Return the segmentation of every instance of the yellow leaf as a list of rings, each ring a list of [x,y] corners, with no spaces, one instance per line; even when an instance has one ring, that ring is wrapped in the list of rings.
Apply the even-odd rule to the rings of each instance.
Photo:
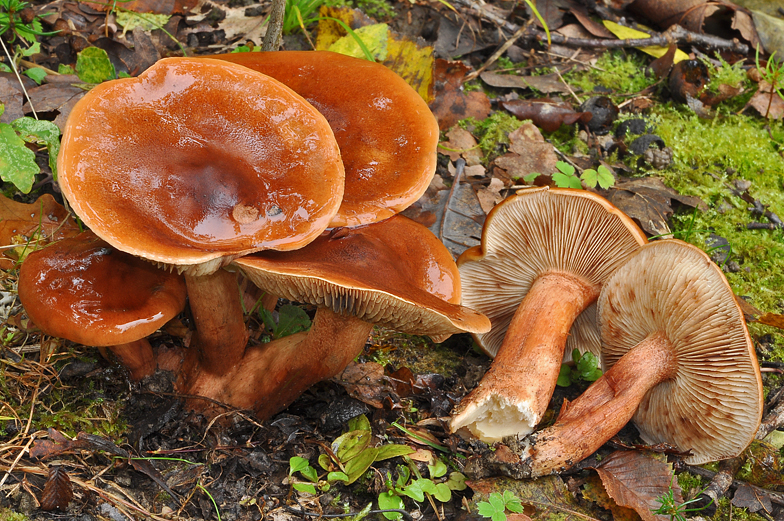
[[[611,21],[604,20],[603,23],[607,29],[620,39],[624,40],[629,39],[649,38],[650,34],[620,25]],[[642,51],[657,58],[665,55],[669,47],[659,46],[645,46],[636,48]],[[687,54],[679,49],[676,52],[673,63],[677,63],[681,61],[689,58]]]

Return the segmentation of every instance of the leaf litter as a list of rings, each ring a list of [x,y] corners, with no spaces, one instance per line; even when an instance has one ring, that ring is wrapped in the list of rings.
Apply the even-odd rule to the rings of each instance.
[[[57,466],[4,451],[0,466],[14,488],[1,505],[36,515],[28,497],[56,510],[68,510],[68,482],[76,504],[88,505],[91,495],[101,498],[103,513],[180,516],[233,519],[286,518],[286,455],[317,461],[320,444],[338,439],[348,419],[366,412],[379,450],[396,440],[448,448],[451,465],[461,466],[459,455],[472,454],[472,445],[444,431],[442,420],[462,393],[474,386],[487,361],[470,352],[470,339],[454,337],[443,346],[457,362],[435,379],[411,371],[431,347],[405,338],[396,345],[369,345],[357,364],[334,383],[320,384],[271,421],[259,424],[239,411],[227,412],[224,421],[212,422],[197,418],[184,422],[165,379],[149,382],[144,393],[127,393],[102,382],[123,380],[117,369],[84,350],[87,361],[71,362],[58,345],[21,329],[11,320],[4,331],[4,375],[12,388],[0,414],[7,415],[3,447],[25,446],[57,456]],[[387,33],[389,61],[429,100],[447,139],[438,174],[427,193],[409,212],[445,242],[455,256],[478,243],[485,214],[506,195],[526,184],[525,175],[541,172],[538,183],[549,183],[559,158],[578,166],[577,175],[607,163],[618,180],[606,192],[652,235],[669,234],[704,243],[703,235],[717,217],[744,231],[729,233],[727,225],[709,232],[728,238],[729,255],[752,280],[770,280],[747,311],[758,323],[781,328],[781,273],[762,274],[765,251],[781,251],[782,174],[763,160],[761,170],[731,154],[707,159],[695,155],[707,145],[679,141],[671,130],[692,121],[697,106],[676,105],[663,110],[654,105],[647,116],[664,123],[661,141],[674,149],[674,166],[666,166],[661,177],[608,151],[584,125],[589,121],[567,95],[584,101],[593,95],[572,81],[580,74],[611,78],[614,71],[590,45],[554,57],[525,37],[508,47],[502,58],[544,74],[516,74],[491,62],[486,72],[466,84],[465,77],[488,62],[489,55],[499,44],[482,28],[495,27],[469,9],[459,27],[449,8],[442,5],[402,6],[390,25],[398,35],[407,23],[440,20],[430,32],[421,32],[430,46]],[[174,3],[161,10],[139,1],[123,5],[122,17],[106,6],[60,2],[46,19],[51,25],[66,20],[73,38],[47,37],[39,62],[55,72],[60,64],[74,66],[89,38],[104,50],[114,73],[137,74],[160,57],[178,49],[171,36],[194,52],[226,52],[242,42],[240,32],[229,42],[230,24],[261,16],[221,4]],[[544,478],[533,482],[480,481],[448,503],[406,503],[406,508],[434,519],[466,517],[479,501],[509,491],[528,507],[511,517],[589,519],[606,516],[606,508],[620,519],[624,503],[648,520],[659,496],[678,487],[669,466],[636,450],[607,456],[594,474]],[[13,289],[13,271],[27,248],[78,232],[78,225],[49,193],[36,200],[4,200],[0,206],[4,251],[4,289]],[[723,99],[711,98],[713,125],[732,120],[731,111],[750,107],[766,119],[769,151],[776,157],[783,137],[777,85],[760,79],[746,84],[746,92],[725,90]],[[57,389],[52,367],[62,372],[64,382],[78,388],[87,380],[100,383],[96,403],[123,401],[134,451],[120,450],[114,407],[85,414],[45,402],[46,417],[29,404]],[[29,85],[32,105],[12,85],[0,93],[17,118],[35,108],[61,127],[71,107],[84,91],[84,78],[62,82],[53,78],[40,87]],[[501,105],[534,105],[533,113],[517,114],[535,122],[503,134],[506,142],[474,149],[481,133],[454,125],[470,117],[481,123]],[[602,13],[542,1],[543,13],[554,31],[572,17],[596,39],[612,39],[597,20]],[[296,497],[299,507],[314,512],[335,509],[363,510],[362,494],[338,484],[339,493]],[[620,107],[623,120],[652,99],[667,100],[667,87],[655,84],[637,92],[617,88],[601,91]],[[740,484],[732,503],[756,513],[781,508],[775,497]],[[755,44],[754,26],[743,9],[728,7],[744,43]],[[756,338],[770,337],[769,360],[781,359],[782,339],[777,329],[751,329]],[[153,11],[171,18],[156,18],[153,25],[128,27],[129,13]],[[378,463],[375,478],[366,475],[362,491],[383,491],[378,475],[395,468]],[[434,60],[432,48],[458,50],[460,61]],[[718,178],[719,183],[696,183],[690,169]],[[713,6],[689,11],[701,21],[714,16]],[[539,91],[565,94],[565,99],[535,101]],[[182,339],[161,333],[152,341],[163,346]],[[730,182],[744,175],[752,185],[739,191]],[[737,234],[771,237],[759,246]],[[423,450],[413,461],[432,461],[433,448]],[[764,375],[770,388],[782,385],[781,377]],[[129,477],[138,473],[150,479],[138,487]],[[546,103],[563,109],[563,116],[547,114]],[[289,37],[286,45],[306,45],[305,38]],[[135,461],[130,454],[170,459]],[[728,39],[729,27],[719,25],[718,37]],[[121,490],[133,490],[137,502],[127,500]],[[411,436],[392,425],[403,420]],[[494,7],[494,16],[508,17],[510,13]],[[104,430],[106,435],[82,432],[82,428]],[[702,22],[690,29],[704,36]],[[413,343],[416,361],[406,354]],[[103,488],[84,480],[92,475]],[[163,489],[171,498],[156,500]],[[366,26],[377,21],[359,17]],[[251,318],[260,330],[263,320]],[[584,493],[576,483],[585,479]],[[113,465],[108,473],[96,469]]]

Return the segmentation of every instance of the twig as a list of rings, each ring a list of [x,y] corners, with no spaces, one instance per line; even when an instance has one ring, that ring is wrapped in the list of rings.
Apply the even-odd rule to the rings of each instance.
[[[533,21],[533,17],[524,24],[509,38],[499,48],[480,68],[466,76],[464,80],[466,82],[474,79],[480,75],[485,70],[496,61],[516,42],[527,32],[532,25]]]
[[[279,50],[282,37],[283,27],[283,23],[285,12],[286,0],[272,0],[272,11],[269,16],[269,22],[262,46],[262,51],[275,51]]]
[[[296,509],[287,505],[283,505],[283,508],[289,512],[304,516],[323,518],[344,518],[357,516],[358,513],[334,514],[326,514],[306,511],[300,507],[300,509]],[[381,510],[371,510],[366,513],[371,514],[397,513],[403,516],[405,519],[413,521],[414,519],[412,515],[405,510],[399,509],[385,509]]]

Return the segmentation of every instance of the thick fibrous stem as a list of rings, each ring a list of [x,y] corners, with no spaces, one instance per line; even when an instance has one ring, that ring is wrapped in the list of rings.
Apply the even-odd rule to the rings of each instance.
[[[205,397],[240,408],[253,410],[259,418],[265,419],[282,410],[310,386],[339,373],[361,352],[373,326],[355,317],[336,314],[324,308],[318,308],[310,332],[291,335],[247,350],[240,364],[223,374],[201,372],[183,392]]]
[[[658,384],[675,376],[677,362],[670,341],[661,333],[654,333],[627,353],[608,371],[572,403],[565,404],[555,424],[548,428],[531,436],[530,458],[531,478],[564,470],[587,457],[623,428],[633,416],[646,393]]]
[[[196,328],[184,366],[188,372],[197,365],[202,370],[219,375],[229,372],[243,357],[249,334],[245,325],[236,274],[222,269],[210,275],[202,276],[185,276],[190,306]]]
[[[510,324],[502,345],[490,368],[476,389],[463,399],[452,419],[451,427],[453,431],[465,426],[484,441],[499,441],[505,436],[530,433],[539,421],[547,407],[555,387],[569,330],[577,316],[598,297],[599,288],[583,279],[565,272],[548,272],[537,278],[518,308]]]
[[[129,372],[131,380],[138,381],[145,377],[153,374],[156,369],[156,357],[148,340],[145,338],[130,343],[108,347],[112,352]]]

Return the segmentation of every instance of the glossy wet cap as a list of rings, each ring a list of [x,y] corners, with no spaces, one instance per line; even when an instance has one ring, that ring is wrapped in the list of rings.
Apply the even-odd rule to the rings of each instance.
[[[427,228],[402,216],[395,216],[382,222],[353,228],[337,228],[327,232],[304,248],[289,252],[261,252],[238,259],[234,263],[259,287],[294,301],[310,303],[326,307],[337,313],[356,315],[363,320],[412,334],[433,335],[485,331],[490,327],[486,317],[460,305],[460,282],[457,268],[449,252]]]
[[[88,231],[71,238],[62,240],[30,254],[24,261],[20,270],[18,284],[19,297],[29,317],[46,334],[93,346],[113,346],[131,342],[147,337],[184,309],[186,296],[185,282],[182,276],[159,269],[148,262],[118,250]]]
[[[641,402],[633,419],[646,443],[668,443],[694,454],[685,460],[691,465],[738,456],[753,439],[759,427],[762,413],[762,385],[756,356],[741,311],[721,270],[698,248],[678,240],[661,240],[643,247],[606,282],[598,301],[599,319],[603,349],[603,366],[606,371],[625,353],[653,333],[662,332],[674,348],[677,371],[675,378],[661,383],[648,392]]]
[[[550,189],[545,187],[524,190],[506,199],[490,212],[484,226],[481,244],[465,251],[458,260],[463,288],[463,304],[488,316],[492,324],[491,332],[474,335],[477,342],[488,355],[495,356],[502,343],[512,317],[536,278],[544,273],[563,271],[579,276],[593,284],[599,285],[646,241],[645,235],[632,220],[600,196],[584,190]],[[572,327],[567,345],[569,352],[575,347],[583,351],[597,348],[595,327],[584,311]],[[575,327],[592,326],[595,331],[575,332]],[[578,344],[574,339],[587,338],[590,343]]]
[[[437,122],[422,97],[399,76],[381,64],[326,51],[278,51],[263,53],[235,53],[212,57],[243,65],[278,79],[301,95],[322,112],[331,125],[342,153],[346,172],[346,187],[342,205],[329,227],[362,225],[385,219],[405,209],[423,194],[435,173],[439,132]]]
[[[67,122],[58,159],[58,183],[76,213],[98,235],[121,250],[159,262],[181,266],[203,265],[196,272],[212,272],[238,255],[265,249],[295,249],[309,242],[324,230],[340,205],[345,182],[339,150],[328,123],[318,111],[288,87],[260,73],[223,61],[183,58],[162,59],[137,78],[120,79],[95,86],[74,108]]]

